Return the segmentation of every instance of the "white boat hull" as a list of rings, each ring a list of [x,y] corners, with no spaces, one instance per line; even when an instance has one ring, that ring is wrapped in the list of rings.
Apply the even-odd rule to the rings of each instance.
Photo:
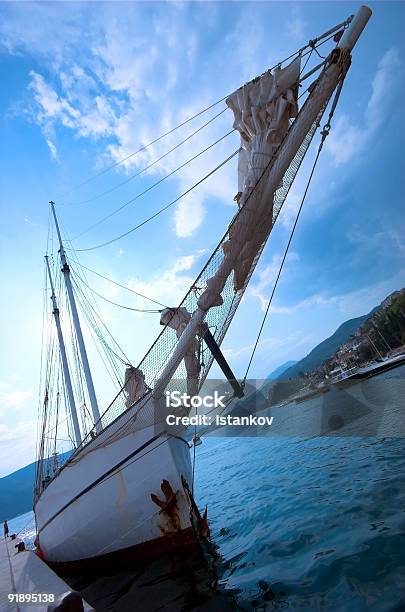
[[[148,556],[148,548],[164,549],[181,540],[185,533],[191,535],[190,504],[182,484],[182,476],[191,485],[191,463],[188,443],[181,438],[164,435],[158,437],[153,427],[149,426],[102,445],[104,431],[85,450],[83,457],[80,452],[74,460],[69,462],[44,490],[36,502],[35,509],[40,550],[48,562],[70,562],[98,558],[125,550],[138,549],[141,557]],[[174,499],[162,492],[162,483],[165,479],[170,485]],[[158,497],[159,501],[153,501],[151,493]],[[109,438],[114,429],[109,429]],[[94,450],[88,450],[94,443]]]

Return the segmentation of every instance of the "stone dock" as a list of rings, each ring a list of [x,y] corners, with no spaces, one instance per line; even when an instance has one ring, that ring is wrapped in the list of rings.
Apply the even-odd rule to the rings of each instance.
[[[76,611],[89,611],[93,609],[76,594],[72,593],[71,588],[49,568],[47,564],[43,561],[31,550],[23,550],[18,553],[18,545],[22,543],[20,539],[0,538],[0,612],[38,611],[67,610]]]

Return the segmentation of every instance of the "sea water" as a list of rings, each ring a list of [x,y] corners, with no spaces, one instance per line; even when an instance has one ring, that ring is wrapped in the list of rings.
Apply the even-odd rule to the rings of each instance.
[[[278,435],[258,437],[206,437],[196,451],[195,495],[201,508],[207,503],[212,539],[217,548],[211,562],[159,560],[135,571],[130,568],[102,576],[84,577],[75,586],[82,588],[87,599],[100,610],[226,610],[230,609],[267,610],[286,608],[293,610],[382,611],[405,609],[405,438],[402,434],[405,420],[404,366],[352,386],[349,390],[334,391],[325,405],[325,397],[314,398],[304,403],[273,410],[273,414],[308,414],[311,419],[329,403],[346,403],[346,413],[357,415],[359,401],[349,399],[360,395],[381,408],[377,416],[360,414],[350,421],[346,430],[326,432],[321,436]],[[9,522],[11,531],[21,529],[30,518],[29,513]],[[27,532],[32,542],[33,532]]]

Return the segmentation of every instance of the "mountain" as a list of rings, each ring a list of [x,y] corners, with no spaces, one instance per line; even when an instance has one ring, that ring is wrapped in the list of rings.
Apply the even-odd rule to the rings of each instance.
[[[395,350],[400,350],[405,344],[405,287],[390,294],[377,306],[367,314],[344,322],[331,336],[316,346],[306,357],[287,368],[274,381],[274,371],[269,375],[265,390],[269,389],[272,403],[278,403],[285,401],[305,387],[311,386],[314,388],[326,380],[338,368],[347,368],[364,364],[379,357],[381,358]]]
[[[323,341],[319,344],[304,358],[285,370],[278,378],[284,380],[292,378],[298,378],[301,373],[310,371],[316,368],[337,351],[338,348],[346,342],[371,315],[374,311],[370,313],[347,321],[340,325],[338,329],[328,338]]]
[[[296,361],[290,360],[279,366],[269,374],[266,378],[266,380],[274,380],[281,377],[281,376],[287,369],[292,367],[293,365],[297,363]]]
[[[7,519],[11,519],[32,509],[32,497],[34,485],[36,461],[0,479],[0,523]]]
[[[33,504],[33,491],[35,478],[36,466],[37,461],[26,466],[4,477],[0,478],[0,522],[13,518],[32,510]],[[69,451],[61,456],[61,460],[72,452]]]
[[[32,509],[33,490],[35,475],[36,461],[0,479],[0,523],[7,519],[11,519],[27,512]]]

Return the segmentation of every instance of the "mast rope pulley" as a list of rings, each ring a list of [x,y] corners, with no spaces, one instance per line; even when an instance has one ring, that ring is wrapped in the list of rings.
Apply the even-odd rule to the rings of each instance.
[[[350,61],[346,61],[345,65],[342,66],[342,75],[337,87],[327,121],[320,133],[321,139],[318,149],[301,201],[283,256],[273,287],[258,333],[246,370],[242,383],[242,387],[245,386],[249,371],[253,361],[259,342],[272,302],[288,253],[298,222],[316,167],[325,141],[330,132],[331,123],[342,89],[345,76],[350,65]]]

